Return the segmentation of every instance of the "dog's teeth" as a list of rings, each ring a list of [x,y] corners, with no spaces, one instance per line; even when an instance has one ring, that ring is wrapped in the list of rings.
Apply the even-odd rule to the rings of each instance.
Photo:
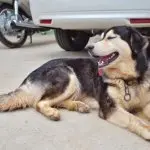
[[[112,54],[109,58],[110,59],[112,59],[115,55],[116,54]]]
[[[107,59],[109,60],[113,58],[113,55],[112,55]]]

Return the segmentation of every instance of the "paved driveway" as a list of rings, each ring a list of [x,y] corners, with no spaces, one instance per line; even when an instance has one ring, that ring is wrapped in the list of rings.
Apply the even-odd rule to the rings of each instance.
[[[104,121],[98,118],[97,112],[93,112],[89,114],[81,114],[74,112],[70,112],[63,110],[61,112],[61,121],[55,122],[49,120],[33,110],[34,109],[26,109],[28,110],[19,111],[8,113],[0,113],[0,150],[150,150],[150,143],[145,141],[131,133],[119,128]],[[26,44],[23,48],[11,50],[4,47],[0,44],[0,93],[8,92],[14,89],[19,85],[29,72],[36,68],[47,61],[53,58],[64,57],[87,57],[87,54],[84,52],[72,53],[74,52],[66,52],[59,48],[55,41],[53,36],[49,36],[38,36],[34,37],[32,45]]]

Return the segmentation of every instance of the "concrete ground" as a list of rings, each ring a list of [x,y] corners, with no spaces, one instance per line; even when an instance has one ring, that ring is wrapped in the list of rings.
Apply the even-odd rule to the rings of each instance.
[[[97,112],[93,112],[89,114],[80,114],[76,112],[69,112],[61,109],[61,121],[55,122],[49,120],[38,113],[32,109],[28,109],[7,113],[0,113],[0,150],[150,150],[150,143],[145,141],[133,134],[108,123],[105,121],[98,118]],[[18,49],[8,49],[1,45],[0,46],[0,93],[8,92],[16,88],[29,73],[36,68],[47,61],[53,58],[64,57],[87,57],[86,52],[66,52],[58,47],[53,36],[47,35],[42,35],[38,36],[33,36],[33,44],[31,45],[27,42],[22,48]]]

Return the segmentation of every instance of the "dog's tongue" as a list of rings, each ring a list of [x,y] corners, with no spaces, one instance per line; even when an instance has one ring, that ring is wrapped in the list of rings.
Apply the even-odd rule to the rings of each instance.
[[[99,64],[102,65],[107,62],[111,55],[110,53],[110,55],[102,56],[100,57]],[[99,76],[102,76],[103,75],[103,71],[102,68],[98,68],[98,72]]]
[[[98,72],[99,76],[102,76],[103,74],[103,70],[100,68],[98,68]]]
[[[100,57],[100,61],[104,61],[104,62],[108,60],[110,56],[111,55],[108,55]]]

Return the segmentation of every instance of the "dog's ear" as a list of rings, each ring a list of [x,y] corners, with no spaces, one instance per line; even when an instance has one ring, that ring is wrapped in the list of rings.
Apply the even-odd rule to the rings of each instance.
[[[130,45],[132,50],[135,54],[139,54],[138,53],[146,51],[147,48],[149,44],[148,39],[145,37],[135,29],[134,28],[130,28]]]
[[[130,45],[132,52],[132,56],[137,62],[136,68],[139,73],[142,74],[147,70],[148,64],[148,59],[147,54],[149,43],[149,42],[147,38],[148,37],[145,37],[135,29],[131,28],[130,29]]]

